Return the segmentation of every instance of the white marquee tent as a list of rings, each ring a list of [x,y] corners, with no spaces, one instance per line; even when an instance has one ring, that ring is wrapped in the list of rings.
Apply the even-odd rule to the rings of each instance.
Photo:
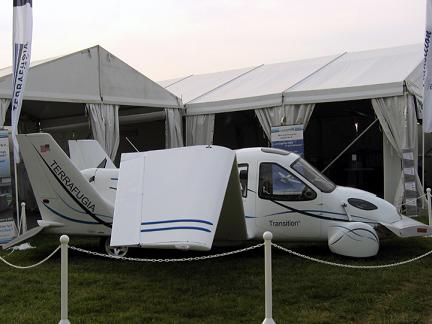
[[[116,154],[119,140],[119,123],[157,118],[165,119],[166,147],[175,147],[183,145],[181,126],[181,112],[183,105],[179,99],[159,85],[143,75],[100,46],[96,46],[68,55],[32,63],[29,74],[24,96],[23,111],[39,122],[42,130],[58,129],[76,127],[90,121],[93,135],[113,158]],[[4,124],[7,109],[10,103],[12,83],[11,68],[0,69],[0,123]],[[122,111],[129,112],[121,115]]]
[[[346,52],[338,55],[273,64],[207,74],[195,75],[159,82],[167,89],[183,99],[186,107],[186,144],[191,145],[212,142],[214,129],[214,114],[242,110],[254,110],[265,132],[269,137],[271,126],[279,126],[284,117],[287,124],[307,124],[316,103],[370,99],[375,113],[385,134],[384,147],[384,194],[386,199],[400,203],[403,196],[403,174],[401,168],[402,148],[412,148],[417,155],[417,116],[421,101],[421,77],[422,45],[408,45],[399,47],[350,53]],[[422,187],[418,180],[418,188]]]

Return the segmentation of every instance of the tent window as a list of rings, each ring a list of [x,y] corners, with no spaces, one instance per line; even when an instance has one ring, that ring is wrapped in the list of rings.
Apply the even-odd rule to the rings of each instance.
[[[318,195],[312,189],[305,184],[297,177],[276,163],[261,163],[259,173],[259,197],[263,199],[273,200],[294,201],[306,201],[315,199]]]

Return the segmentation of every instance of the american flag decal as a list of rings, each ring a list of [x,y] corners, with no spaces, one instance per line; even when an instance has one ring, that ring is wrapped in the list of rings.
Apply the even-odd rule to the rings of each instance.
[[[40,152],[43,153],[50,151],[50,149],[49,144],[44,144],[46,145],[41,145],[40,148]]]

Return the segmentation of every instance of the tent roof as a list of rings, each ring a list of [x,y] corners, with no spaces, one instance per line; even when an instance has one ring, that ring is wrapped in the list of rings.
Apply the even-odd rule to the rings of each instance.
[[[83,103],[101,103],[137,106],[169,108],[179,108],[178,98],[122,61],[98,45],[69,55],[37,62],[32,62],[28,77],[24,98],[26,100]],[[0,98],[11,98],[12,81],[11,68],[0,69]]]
[[[180,78],[166,88],[178,96],[194,91],[195,99],[185,100],[187,111],[190,115],[277,106],[281,105],[283,97],[285,103],[310,103],[351,100],[402,95],[404,91],[404,82],[421,63],[423,53],[421,44],[390,48],[348,53],[311,59],[259,66],[228,80],[228,71],[202,75],[193,75],[186,78]],[[202,77],[209,81],[201,94],[196,93],[202,88]],[[217,81],[216,74],[227,76],[222,83]]]
[[[182,99],[183,103],[187,103],[219,87],[221,87],[241,76],[258,67],[249,67],[245,68],[223,71],[214,73],[210,73],[195,75],[191,75],[187,77],[169,80],[165,84],[170,83],[164,87]]]
[[[400,47],[367,51],[347,53],[317,73],[311,78],[304,80],[294,87],[290,89],[287,94],[287,102],[292,103],[296,103],[350,100],[370,98],[394,96],[403,94],[404,82],[411,73],[417,68],[422,60],[423,50],[423,45],[412,45]]]

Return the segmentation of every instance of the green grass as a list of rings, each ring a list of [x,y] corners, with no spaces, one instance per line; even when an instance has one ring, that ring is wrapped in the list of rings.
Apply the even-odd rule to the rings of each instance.
[[[242,254],[209,260],[183,263],[136,263],[105,259],[70,251],[69,302],[69,318],[72,323],[261,323],[264,318],[264,272],[263,247]],[[380,270],[358,270],[337,268],[304,260],[273,249],[273,318],[278,323],[432,323],[431,293],[432,289],[432,256],[413,263],[395,268]],[[15,270],[0,262],[0,323],[57,323],[60,318],[60,254],[56,254],[51,260],[37,268],[29,270]],[[285,246],[301,253],[331,261],[353,264],[368,265],[401,261],[424,253],[432,249],[432,239],[396,239],[383,242],[378,257],[360,260],[337,256],[330,253],[326,244],[290,244]],[[58,236],[42,236],[31,242],[37,249],[18,251],[5,257],[8,261],[21,265],[32,264],[42,259],[57,246]],[[134,249],[130,256],[148,258],[172,258],[204,255],[206,253]],[[72,238],[69,244],[91,250],[98,250],[98,240],[86,238]],[[219,248],[208,253],[213,254],[236,248]],[[7,255],[7,251],[0,251],[1,256]]]

